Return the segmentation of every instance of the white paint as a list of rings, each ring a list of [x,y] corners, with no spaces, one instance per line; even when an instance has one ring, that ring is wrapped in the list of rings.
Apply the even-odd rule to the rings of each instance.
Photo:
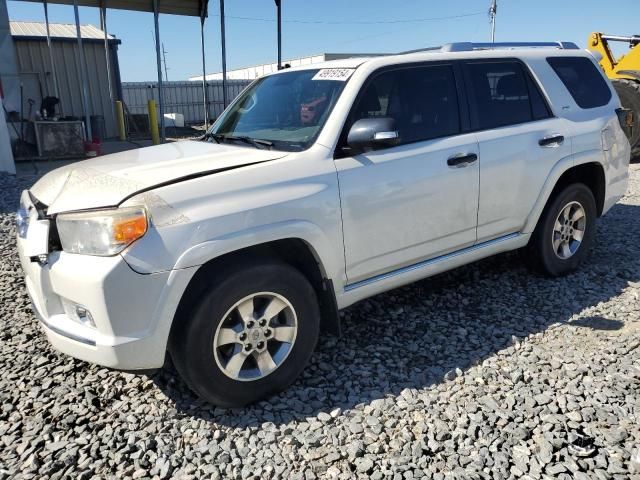
[[[334,62],[321,68],[351,69],[350,78],[314,145],[302,152],[259,150],[247,146],[198,142],[181,142],[107,156],[65,167],[46,176],[30,190],[53,213],[88,208],[145,205],[152,219],[148,233],[116,257],[92,257],[52,251],[45,266],[28,260],[24,239],[17,240],[27,286],[39,313],[62,334],[46,329],[53,346],[76,357],[109,366],[129,369],[161,367],[175,311],[188,283],[201,264],[232,251],[280,239],[295,238],[307,243],[326,277],[332,280],[339,309],[370,296],[496,253],[525,246],[557,180],[569,167],[593,161],[605,168],[605,213],[625,192],[630,149],[614,111],[621,104],[611,86],[612,100],[604,107],[582,111],[546,62],[546,56],[591,56],[586,52],[549,49],[519,50],[413,54]],[[450,59],[519,57],[530,67],[552,109],[555,118],[384,149],[348,158],[334,159],[334,152],[345,120],[365,80],[380,67]],[[83,304],[95,319],[96,329],[88,330],[65,315],[61,300]],[[465,168],[446,168],[446,158],[458,152],[476,152],[479,161]],[[552,149],[537,145],[538,139],[558,132],[565,136],[565,143]],[[75,334],[97,343],[94,348],[68,338]],[[244,167],[208,175],[196,176],[216,168]],[[607,150],[602,151],[602,130],[606,130]],[[191,175],[195,177],[175,183],[170,181]],[[293,69],[319,68],[313,65]]]
[[[122,199],[140,190],[178,178],[213,170],[229,168],[286,156],[285,152],[261,150],[256,150],[252,148],[195,141],[180,141],[141,149],[131,150],[71,164],[48,173],[32,187],[31,191],[39,200],[48,205],[50,214],[64,211],[111,206],[117,206]],[[78,203],[78,198],[82,198],[82,203]]]
[[[165,123],[165,127],[177,127],[181,128],[184,127],[185,123],[184,119],[184,115],[180,113],[164,113]]]

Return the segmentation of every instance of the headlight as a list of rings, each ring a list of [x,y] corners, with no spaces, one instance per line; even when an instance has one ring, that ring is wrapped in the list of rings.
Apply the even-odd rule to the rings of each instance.
[[[136,240],[140,238],[146,233],[148,226],[146,210],[140,207],[131,207],[112,210],[59,214],[56,221],[58,232],[62,247],[65,252],[101,256],[110,256],[119,253]]]

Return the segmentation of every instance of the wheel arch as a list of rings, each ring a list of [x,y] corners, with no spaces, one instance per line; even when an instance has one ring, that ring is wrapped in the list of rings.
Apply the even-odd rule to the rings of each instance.
[[[261,260],[277,260],[296,268],[309,280],[317,295],[321,314],[321,328],[325,331],[336,335],[340,335],[340,322],[334,286],[318,253],[310,243],[300,237],[289,237],[268,241],[230,251],[212,258],[200,265],[188,284],[179,302],[173,320],[169,336],[169,343],[175,336],[175,329],[179,327],[184,318],[189,315],[193,306],[204,292],[211,281],[227,272]]]
[[[572,167],[565,171],[560,177],[556,183],[548,199],[553,198],[556,194],[570,184],[575,183],[584,183],[592,192],[596,201],[596,205],[598,217],[602,215],[604,205],[606,189],[606,184],[604,167],[599,162],[589,162]]]
[[[573,183],[583,183],[591,190],[595,198],[598,218],[602,215],[604,207],[606,195],[606,176],[604,167],[601,163],[593,160],[570,166],[567,165],[564,170],[560,169],[556,174],[557,178],[555,181],[549,181],[546,187],[536,203],[523,230],[524,233],[532,233],[539,221],[545,208],[555,196],[567,186]]]

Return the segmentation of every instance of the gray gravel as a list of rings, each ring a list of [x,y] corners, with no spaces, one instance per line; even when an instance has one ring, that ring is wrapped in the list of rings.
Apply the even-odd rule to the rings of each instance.
[[[627,479],[640,477],[640,330],[638,299],[640,292],[640,167],[632,166],[631,193],[598,224],[598,243],[588,264],[579,273],[555,281],[528,273],[516,254],[507,254],[370,299],[343,312],[344,337],[323,339],[302,378],[285,393],[246,409],[214,410],[196,399],[170,369],[149,377],[106,370],[59,354],[49,346],[30,309],[15,250],[13,214],[20,190],[34,179],[0,176],[0,478],[286,478],[307,480],[317,478],[434,478]]]

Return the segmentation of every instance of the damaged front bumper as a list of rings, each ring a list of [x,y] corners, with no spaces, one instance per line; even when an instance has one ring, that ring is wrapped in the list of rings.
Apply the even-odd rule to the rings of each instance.
[[[60,351],[80,359],[109,367],[130,370],[159,368],[164,362],[168,335],[178,301],[191,275],[188,271],[168,271],[151,274],[140,274],[132,270],[121,255],[102,257],[67,253],[59,250],[50,251],[52,243],[45,235],[50,235],[49,220],[33,212],[35,207],[23,195],[23,201],[30,217],[26,229],[20,229],[17,244],[20,260],[25,276],[25,283],[35,311],[51,344]]]

